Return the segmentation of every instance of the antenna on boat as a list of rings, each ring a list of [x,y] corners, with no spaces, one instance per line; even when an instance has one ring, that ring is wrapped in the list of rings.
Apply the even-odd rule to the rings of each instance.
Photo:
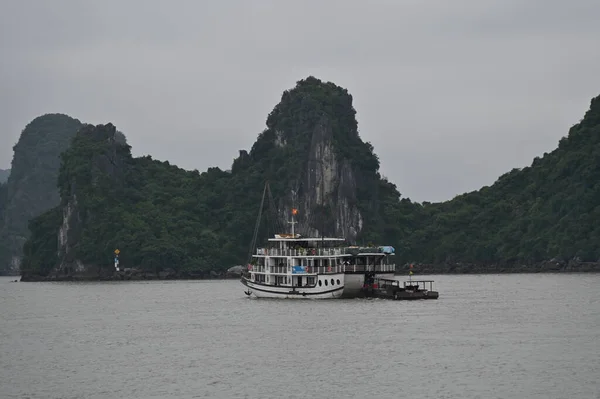
[[[292,189],[291,192],[292,202],[291,217],[291,221],[286,222],[291,225],[291,232],[292,238],[295,238],[295,224],[299,222],[294,220],[294,216],[297,215],[298,211],[295,204],[296,202],[297,193],[296,190]]]
[[[299,222],[294,220],[294,215],[296,215],[298,211],[298,209],[296,208],[292,208],[291,213],[291,221],[287,222],[290,224],[291,224],[291,233],[293,238],[295,238],[295,229],[294,225]]]

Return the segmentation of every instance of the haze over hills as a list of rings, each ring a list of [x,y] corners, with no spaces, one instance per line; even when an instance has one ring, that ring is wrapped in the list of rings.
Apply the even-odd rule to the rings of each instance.
[[[0,184],[2,183],[6,183],[10,174],[10,169],[6,170],[0,169]]]
[[[514,170],[500,177],[493,185],[439,204],[415,203],[401,196],[395,185],[380,176],[378,159],[371,145],[360,140],[351,95],[341,87],[309,77],[285,92],[267,119],[266,127],[249,151],[241,150],[228,173],[213,167],[203,173],[187,171],[149,157],[133,158],[128,145],[116,139],[117,131],[113,125],[86,126],[78,133],[63,158],[59,180],[61,205],[32,220],[32,238],[26,243],[23,270],[26,279],[55,278],[105,278],[112,273],[112,249],[119,247],[123,264],[142,269],[142,273],[176,276],[216,276],[230,266],[245,262],[265,181],[269,179],[274,199],[273,210],[264,214],[259,237],[286,229],[287,209],[299,208],[299,230],[306,234],[342,235],[352,242],[395,245],[398,265],[414,261],[425,272],[475,272],[566,270],[597,270],[599,229],[592,223],[600,214],[600,142],[600,100],[596,97],[581,122],[573,126],[554,152],[535,159],[530,167]]]

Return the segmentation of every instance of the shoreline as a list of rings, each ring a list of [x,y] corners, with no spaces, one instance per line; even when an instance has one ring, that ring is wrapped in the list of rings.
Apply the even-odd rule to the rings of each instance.
[[[456,262],[430,264],[426,263],[412,263],[413,278],[430,275],[460,275],[513,274],[566,273],[600,273],[600,262],[583,262],[577,259],[567,261],[552,260],[529,264],[514,263],[510,264],[506,263],[483,264]],[[14,278],[22,282],[69,282],[132,281],[177,280],[225,280],[240,279],[242,275],[238,266],[222,271],[203,271],[191,272],[169,269],[158,272],[147,272],[137,269],[128,269],[124,271],[118,271],[107,269],[100,269],[95,272],[62,274],[54,273],[47,276],[37,275],[6,275],[5,277]],[[410,269],[410,264],[397,265],[394,275],[407,277]]]
[[[583,262],[574,260],[567,262],[555,260],[551,260],[532,264],[522,264],[518,263],[510,264],[489,264],[485,265],[481,264],[465,263],[460,262],[440,264],[424,264],[414,263],[412,271],[417,275],[436,275],[477,274],[504,274],[527,273],[591,273],[600,272],[600,262]],[[396,269],[396,274],[408,274],[409,268],[408,264]]]
[[[22,276],[14,275],[12,276],[0,276],[1,277],[16,278],[15,282],[107,282],[130,281],[179,281],[194,280],[198,281],[205,280],[239,280],[241,276],[230,275],[226,276],[155,276],[121,276],[117,275],[107,276],[87,276],[67,275],[59,276],[55,275],[47,276]],[[419,271],[412,275],[412,278],[418,280],[420,276],[441,275],[490,275],[513,274],[588,274],[600,273],[600,265],[597,267],[591,268],[574,268],[570,270],[546,270],[527,268],[516,270],[497,269],[491,270],[461,270],[447,271],[428,269]],[[400,272],[396,271],[393,276],[408,278],[408,272]]]

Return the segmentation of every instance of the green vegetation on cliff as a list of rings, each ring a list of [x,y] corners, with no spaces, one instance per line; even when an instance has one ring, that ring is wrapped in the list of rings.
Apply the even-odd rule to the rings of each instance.
[[[312,214],[303,223],[308,230],[340,234],[333,222],[336,215],[344,214],[345,232],[362,226],[355,241],[395,245],[397,249],[397,262],[499,264],[516,265],[558,258],[566,260],[578,257],[585,261],[596,261],[600,256],[600,229],[594,222],[600,215],[600,98],[594,99],[583,120],[572,128],[555,151],[534,160],[531,166],[505,174],[493,185],[442,203],[414,203],[400,196],[396,186],[379,175],[379,163],[372,146],[359,138],[351,95],[344,88],[309,77],[284,93],[280,102],[267,118],[267,127],[258,137],[250,152],[242,151],[233,162],[231,173],[213,167],[203,173],[187,171],[149,157],[132,158],[129,145],[118,139],[113,125],[86,126],[79,132],[63,155],[58,182],[61,198],[61,205],[30,222],[32,236],[25,246],[24,275],[71,274],[75,270],[112,270],[112,251],[119,247],[122,267],[136,267],[151,272],[173,269],[181,273],[203,273],[222,270],[246,260],[265,181],[269,180],[279,213],[264,212],[259,238],[273,233],[272,227],[284,225],[285,217],[280,211],[291,207],[290,191],[295,190],[302,214]],[[354,209],[361,211],[357,220]]]
[[[78,133],[70,147],[63,155],[58,182],[62,199],[60,207],[45,214],[31,223],[32,237],[25,247],[26,256],[22,268],[24,274],[46,275],[53,268],[58,272],[71,273],[79,263],[112,270],[112,252],[116,247],[121,250],[120,260],[123,267],[137,267],[151,272],[169,268],[182,272],[220,271],[245,261],[252,236],[265,181],[270,180],[273,198],[285,198],[293,188],[299,188],[301,196],[314,188],[305,183],[310,166],[309,151],[333,140],[336,160],[332,165],[350,163],[345,174],[356,178],[359,189],[356,198],[364,219],[363,237],[377,235],[383,220],[377,205],[379,201],[379,164],[370,144],[362,142],[358,135],[352,98],[344,88],[310,77],[283,94],[281,102],[268,117],[266,130],[260,134],[250,153],[243,151],[233,163],[231,174],[212,167],[207,172],[187,171],[149,157],[132,158],[129,146],[117,143],[113,138],[115,130],[112,125],[87,126]],[[266,210],[259,237],[265,237],[273,226],[283,224]],[[61,248],[52,237],[56,237],[63,222],[60,214],[73,212],[63,230],[66,242]],[[317,228],[320,220],[307,220],[308,228]],[[331,187],[330,196],[338,196],[340,187]],[[332,199],[324,202],[331,207],[335,203]]]
[[[15,271],[10,269],[12,260],[19,260],[22,254],[22,246],[29,235],[28,222],[44,212],[58,205],[59,201],[59,195],[56,182],[60,165],[60,154],[67,149],[76,132],[82,125],[79,121],[66,115],[58,114],[47,114],[34,119],[28,124],[22,132],[18,142],[13,148],[14,152],[10,177],[6,185],[5,202],[2,219],[0,223],[0,240],[3,244],[0,248],[0,274]]]
[[[492,186],[459,196],[450,201],[436,204],[426,204],[409,217],[419,221],[412,234],[407,235],[400,247],[406,258],[414,261],[435,263],[452,262],[519,264],[529,264],[555,258],[564,261],[577,257],[583,261],[598,261],[600,257],[600,196],[600,97],[592,99],[590,108],[581,122],[571,128],[567,137],[562,138],[556,150],[539,158],[535,158],[531,166],[513,170],[500,177]]]

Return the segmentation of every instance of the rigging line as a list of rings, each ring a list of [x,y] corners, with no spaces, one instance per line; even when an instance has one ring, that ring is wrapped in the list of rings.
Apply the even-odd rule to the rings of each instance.
[[[305,226],[308,235],[310,230],[314,230],[316,225],[318,224],[319,216],[319,215],[316,208],[317,204],[313,202],[311,209],[306,211],[310,212],[310,214],[306,221]],[[310,235],[314,236],[314,233]]]
[[[333,195],[330,194],[329,209],[331,217],[330,222],[333,225],[330,225],[331,230],[333,233],[331,234],[337,236],[336,231],[336,220],[338,219],[337,210],[333,199]],[[338,189],[339,191],[339,186]]]
[[[318,222],[319,216],[316,211],[316,201],[313,205],[309,202],[308,206],[312,205],[311,209],[305,209],[305,212],[309,212],[309,217],[305,219],[303,226],[307,235],[314,235],[310,234],[310,230],[315,228],[314,227]],[[308,171],[305,179],[307,184],[308,189],[304,191],[306,191],[306,196],[310,195],[310,189],[311,185],[309,180],[314,176],[316,181],[316,165],[318,161],[313,159],[311,160],[309,155],[309,159],[307,161]]]
[[[268,237],[271,237],[272,224],[273,222],[271,217],[270,216],[270,212],[265,212],[264,216],[262,217],[266,219],[265,226],[265,235],[263,235],[267,237],[268,240]],[[259,235],[260,233],[260,228],[259,230]]]
[[[281,230],[281,223],[278,217],[276,207],[271,188],[270,183],[267,187],[267,198],[269,202],[268,217],[271,221],[270,222],[270,226],[273,230],[273,234],[278,234]]]
[[[310,225],[312,217],[312,213],[311,213],[309,208],[305,206],[300,215],[298,219],[298,231],[304,235],[309,236]],[[304,186],[304,182],[298,183],[298,188],[297,192],[300,192],[302,187]],[[305,197],[307,193],[303,193]],[[299,195],[296,196],[299,197]],[[305,203],[306,205],[306,200]]]
[[[322,212],[321,219],[321,229],[320,233],[321,237],[321,246],[323,247],[324,243],[325,229],[325,218],[326,202],[324,186],[324,170],[321,177],[321,197],[322,201],[321,208]]]
[[[256,243],[261,218],[264,204],[265,197],[267,189],[268,182],[265,182],[265,186],[263,192],[261,203],[254,230],[252,242],[251,242],[248,254],[247,263],[250,263],[252,256]]]
[[[275,233],[280,232],[284,232],[282,223],[278,215],[270,185],[267,185],[267,191],[269,203],[269,212],[271,215],[273,227],[275,231]]]
[[[319,215],[315,211],[314,204],[312,204],[308,197],[310,194],[310,185],[308,184],[306,185],[309,189],[304,189],[305,202],[305,207],[303,210],[302,218],[298,222],[299,231],[302,231],[304,235],[309,236],[315,236],[310,232],[318,222]],[[304,187],[306,183],[302,180],[298,186],[298,192],[300,192],[300,187]],[[308,174],[306,175],[304,180],[309,180],[310,169]]]
[[[300,185],[298,179],[295,179],[293,183],[292,194],[291,198],[292,204],[292,213],[294,209],[299,209],[300,205],[298,199],[299,195],[299,187]],[[301,232],[302,219],[301,216],[303,216],[302,213],[297,213],[294,221],[297,226],[298,227],[294,226],[294,232],[297,233]]]
[[[317,200],[319,199],[315,196],[312,208],[310,226],[315,232],[314,236],[317,238],[321,235],[322,229],[320,225],[323,217],[323,212],[322,203]]]
[[[268,207],[265,213],[265,215],[267,222],[267,232],[266,230],[267,238],[272,236],[271,231],[275,234],[278,228],[277,225],[277,218],[273,216],[272,209],[272,198],[271,193],[270,195],[271,190],[269,182],[267,182],[266,187],[266,199],[268,202]]]
[[[305,198],[305,206],[302,211],[302,213],[298,219],[298,231],[302,232],[306,236],[310,236],[310,228],[312,221],[314,217],[311,211],[309,202],[307,204]],[[306,193],[303,194],[306,196]]]
[[[308,163],[309,165],[309,173],[314,172],[312,174],[315,180],[313,185],[315,189],[319,188],[320,198],[321,200],[319,204],[317,197],[315,201],[311,223],[311,226],[318,231],[318,238],[321,238],[321,243],[323,243],[325,234],[325,212],[327,209],[327,202],[324,184],[325,180],[325,174],[324,161],[321,159],[309,159]],[[317,173],[318,166],[320,166],[320,179],[317,178]]]

